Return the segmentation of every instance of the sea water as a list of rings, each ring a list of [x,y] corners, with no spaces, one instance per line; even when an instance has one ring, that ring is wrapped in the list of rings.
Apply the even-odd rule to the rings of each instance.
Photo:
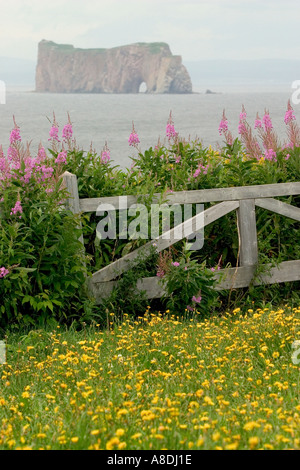
[[[238,137],[238,127],[239,115],[244,104],[249,124],[253,125],[257,112],[262,119],[265,109],[269,111],[275,129],[283,144],[287,139],[284,118],[288,100],[292,98],[293,90],[287,88],[282,91],[255,91],[246,89],[236,91],[226,90],[215,94],[197,93],[185,95],[157,95],[144,93],[134,94],[61,94],[37,93],[24,89],[17,89],[6,92],[6,104],[0,105],[0,142],[5,152],[9,144],[9,135],[13,125],[13,115],[20,130],[23,143],[28,141],[34,155],[40,142],[47,148],[50,144],[48,140],[54,112],[61,131],[68,118],[68,112],[73,124],[74,136],[79,147],[87,151],[91,147],[100,153],[106,142],[114,162],[124,168],[131,166],[131,158],[137,155],[138,151],[127,144],[133,125],[140,138],[140,151],[156,146],[159,138],[162,144],[165,139],[165,131],[170,112],[177,132],[186,139],[200,139],[204,146],[216,147],[224,142],[217,130],[224,110],[229,123],[229,127],[234,137]],[[296,118],[300,124],[300,105],[293,105]]]

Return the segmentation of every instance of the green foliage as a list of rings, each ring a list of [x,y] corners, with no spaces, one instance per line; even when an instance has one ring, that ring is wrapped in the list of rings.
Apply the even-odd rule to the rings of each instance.
[[[165,299],[167,303],[167,308],[172,312],[180,316],[185,312],[191,312],[203,315],[205,316],[212,313],[217,304],[218,294],[215,288],[217,284],[212,271],[206,267],[206,262],[200,263],[195,259],[191,259],[193,253],[185,248],[181,256],[175,262],[169,261],[166,267],[166,271],[161,281],[165,289]]]
[[[100,308],[104,318],[109,312],[119,317],[126,313],[131,316],[143,315],[149,302],[147,299],[145,291],[139,291],[137,294],[137,283],[139,279],[153,275],[156,273],[157,260],[157,254],[154,246],[147,255],[139,254],[136,259],[129,263],[129,269],[121,276],[119,276],[118,282],[114,287],[111,295],[104,300],[103,301]]]
[[[0,267],[5,266],[9,272],[0,282],[0,326],[13,325],[43,325],[53,319],[66,321],[71,313],[75,311],[80,315],[79,299],[84,296],[84,288],[86,275],[85,258],[79,239],[78,219],[60,203],[66,198],[66,193],[61,187],[61,179],[56,183],[52,192],[47,193],[41,184],[33,181],[23,186],[21,192],[18,184],[19,180],[15,180],[2,189],[3,201],[1,205],[0,232]],[[17,215],[11,214],[11,210],[16,201],[20,196],[22,201],[22,213]]]

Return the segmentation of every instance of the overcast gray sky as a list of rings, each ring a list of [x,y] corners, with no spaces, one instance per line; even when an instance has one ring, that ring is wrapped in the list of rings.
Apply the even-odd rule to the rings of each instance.
[[[181,55],[184,61],[207,59],[254,59],[277,58],[300,59],[300,4],[299,0],[118,0],[12,0],[2,5],[0,19],[0,56],[36,59],[38,42],[42,39],[53,40],[54,42],[72,44],[76,47],[87,48],[108,48],[138,42],[168,42],[173,54]]]

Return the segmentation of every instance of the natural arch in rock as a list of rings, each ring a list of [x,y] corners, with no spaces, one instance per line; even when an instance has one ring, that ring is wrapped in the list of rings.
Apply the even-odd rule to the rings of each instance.
[[[147,85],[145,81],[144,81],[140,84],[139,89],[139,93],[143,93],[142,94],[147,92],[148,88]]]

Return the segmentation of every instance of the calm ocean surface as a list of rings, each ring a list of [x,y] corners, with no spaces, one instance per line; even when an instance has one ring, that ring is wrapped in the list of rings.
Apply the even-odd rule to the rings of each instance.
[[[7,91],[6,104],[0,104],[0,142],[6,151],[9,141],[9,135],[12,128],[14,115],[21,132],[23,142],[30,141],[33,154],[36,150],[40,141],[47,147],[53,112],[61,129],[67,121],[67,113],[69,112],[73,123],[74,135],[79,146],[88,151],[91,145],[97,152],[101,152],[106,140],[111,153],[111,158],[116,164],[128,168],[131,164],[130,156],[136,155],[137,151],[128,146],[128,138],[131,132],[133,121],[141,142],[140,147],[142,151],[157,144],[158,138],[164,142],[166,124],[171,110],[176,130],[182,138],[200,138],[205,146],[211,145],[214,147],[223,142],[218,133],[218,128],[224,108],[229,122],[229,127],[234,136],[238,136],[237,127],[242,104],[246,108],[249,123],[253,124],[257,111],[262,118],[265,109],[269,110],[274,126],[283,143],[286,139],[284,117],[288,99],[292,97],[292,91],[258,92],[225,92],[218,94],[166,95],[149,95],[142,93],[135,95],[73,94],[39,94],[22,90]],[[298,122],[300,122],[300,105],[293,105]]]

